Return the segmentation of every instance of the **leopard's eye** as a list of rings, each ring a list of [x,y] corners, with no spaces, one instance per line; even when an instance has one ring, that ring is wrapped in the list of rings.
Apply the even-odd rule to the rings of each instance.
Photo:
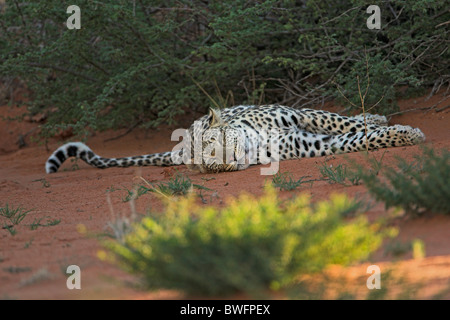
[[[212,155],[214,158],[215,154],[215,150],[214,149],[211,153],[211,157]]]

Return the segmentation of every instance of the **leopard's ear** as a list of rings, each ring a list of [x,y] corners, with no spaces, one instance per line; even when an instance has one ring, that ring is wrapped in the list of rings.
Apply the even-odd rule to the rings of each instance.
[[[225,124],[221,116],[221,113],[219,109],[216,109],[210,108],[209,112],[209,116],[210,120],[209,121],[210,127],[215,127],[220,126]]]

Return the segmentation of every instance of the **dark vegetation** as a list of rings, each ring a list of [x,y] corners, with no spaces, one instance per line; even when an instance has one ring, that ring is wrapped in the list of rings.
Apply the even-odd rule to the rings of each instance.
[[[5,87],[21,83],[31,92],[27,102],[30,114],[43,114],[47,120],[40,133],[46,138],[61,130],[73,127],[75,133],[84,136],[95,130],[124,127],[155,127],[163,123],[174,123],[187,109],[204,113],[213,103],[196,84],[200,86],[222,106],[246,103],[281,103],[296,107],[320,106],[322,102],[334,98],[351,112],[354,107],[345,100],[337,88],[353,103],[359,103],[357,78],[366,83],[366,56],[369,64],[370,86],[366,101],[368,107],[381,100],[371,112],[389,113],[395,110],[400,87],[408,86],[410,92],[424,93],[417,88],[433,87],[433,92],[449,83],[449,45],[446,1],[380,1],[381,15],[381,30],[369,30],[366,25],[368,1],[183,1],[124,1],[76,1],[81,10],[81,30],[70,30],[66,28],[67,8],[73,2],[49,0],[13,0],[0,3],[0,79]],[[6,92],[1,98],[10,98]]]

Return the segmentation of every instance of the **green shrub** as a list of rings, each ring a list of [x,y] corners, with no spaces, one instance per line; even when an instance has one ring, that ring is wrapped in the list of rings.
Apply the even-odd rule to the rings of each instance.
[[[178,173],[165,182],[155,183],[149,183],[144,180],[146,184],[144,185],[140,185],[133,191],[127,189],[127,194],[123,201],[127,202],[133,199],[136,199],[141,196],[149,192],[155,193],[166,197],[177,196],[185,196],[191,193],[195,189],[199,190],[212,191],[212,190],[202,185],[194,184],[188,176]]]
[[[12,206],[10,206],[7,202],[4,207],[0,207],[0,217],[5,218],[7,222],[8,223],[12,225],[17,225],[22,222],[22,220],[33,210],[26,210],[21,206],[16,207]]]
[[[377,249],[386,233],[380,231],[380,225],[369,224],[365,217],[360,216],[349,222],[345,222],[342,216],[353,206],[353,201],[343,195],[332,196],[330,200],[311,205],[308,196],[304,195],[284,203],[280,201],[274,187],[267,186],[265,193],[260,199],[247,195],[242,195],[221,209],[197,205],[193,196],[167,200],[165,213],[144,218],[122,241],[109,241],[104,244],[113,253],[111,259],[127,270],[142,277],[147,287],[153,289],[163,288],[181,290],[190,294],[215,295],[224,295],[239,292],[255,293],[268,288],[276,290],[293,282],[299,274],[318,272],[330,264],[348,264],[368,257],[370,253]]]
[[[31,114],[42,113],[48,118],[41,134],[49,137],[59,130],[72,127],[75,133],[86,134],[93,130],[136,126],[155,127],[163,123],[171,124],[187,109],[203,112],[213,103],[196,85],[196,81],[222,105],[245,103],[282,103],[296,107],[315,106],[327,99],[342,98],[333,82],[339,85],[350,101],[358,102],[356,75],[365,83],[366,69],[365,51],[369,59],[370,87],[367,98],[367,107],[384,97],[374,112],[389,112],[396,108],[397,86],[435,85],[436,90],[449,80],[444,71],[450,69],[445,28],[447,4],[444,0],[407,2],[400,0],[377,3],[381,6],[382,30],[369,30],[366,26],[368,1],[362,0],[293,1],[275,0],[253,1],[202,1],[154,0],[76,1],[81,10],[81,30],[68,30],[64,24],[69,16],[65,9],[74,2],[47,0],[8,0],[0,3],[0,77],[8,83],[15,78],[21,79],[32,95],[26,100]]]
[[[281,192],[282,191],[284,190],[289,191],[294,190],[303,184],[308,183],[309,182],[311,186],[313,182],[312,180],[305,181],[303,180],[308,177],[302,177],[296,181],[293,177],[291,173],[287,172],[281,173],[282,172],[278,172],[273,176],[272,180],[272,184],[275,188],[279,188]]]
[[[345,165],[338,164],[334,169],[333,166],[329,166],[325,161],[319,168],[319,170],[323,178],[327,179],[330,184],[339,183],[337,184],[348,185],[348,181],[353,185],[359,185],[361,179],[358,173],[350,169]]]
[[[404,159],[399,159],[395,169],[386,167],[381,170],[379,176],[371,172],[367,172],[361,167],[359,171],[362,179],[370,192],[375,196],[377,200],[385,202],[386,208],[398,206],[402,207],[408,212],[419,214],[429,211],[429,212],[450,214],[450,152],[447,150],[441,150],[438,154],[432,148],[426,148],[421,155],[416,156],[416,161],[412,162]]]

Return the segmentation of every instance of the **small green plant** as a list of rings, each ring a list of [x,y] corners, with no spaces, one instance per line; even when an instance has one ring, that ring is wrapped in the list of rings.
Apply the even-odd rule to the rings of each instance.
[[[10,225],[6,225],[2,228],[5,229],[13,236],[17,234],[17,231]]]
[[[7,202],[4,207],[0,207],[0,217],[2,217],[6,218],[9,223],[13,225],[18,225],[32,210],[26,210],[20,206],[16,207],[17,208],[12,207],[11,208]]]
[[[327,163],[323,163],[321,167],[319,168],[320,172],[324,178],[328,179],[329,183],[334,183],[345,184],[346,176],[346,166],[341,164],[337,166],[334,168],[330,165],[329,167]]]
[[[386,149],[381,156],[379,160],[374,156],[369,159],[369,161],[373,174],[378,175],[381,170],[382,170],[383,166],[383,160],[386,153]]]
[[[192,192],[195,189],[199,190],[212,191],[212,190],[202,185],[194,184],[190,178],[180,173],[178,173],[167,182],[163,182],[156,184],[148,182],[143,179],[146,185],[141,185],[136,188],[135,191],[129,190],[127,189],[128,194],[122,201],[127,202],[132,199],[136,199],[141,196],[149,192],[152,192],[161,195],[165,197],[180,196],[185,196]]]
[[[41,222],[43,218],[35,218],[32,224],[30,224],[30,228],[31,230],[35,230],[39,227]]]
[[[361,177],[359,175],[352,173],[348,176],[348,179],[352,185],[360,185],[361,183]]]
[[[293,190],[305,183],[309,183],[312,185],[313,182],[311,180],[305,181],[303,180],[308,177],[302,177],[298,180],[294,180],[291,173],[287,172],[283,173],[279,172],[273,176],[272,181],[273,186],[280,189],[280,191],[284,190],[288,191]]]
[[[48,219],[46,223],[44,224],[41,223],[41,221],[45,218],[35,218],[32,224],[29,225],[29,226],[31,230],[35,230],[39,227],[48,227],[57,225],[62,221],[59,219]]]
[[[127,195],[121,200],[124,202],[129,202],[129,201],[138,199],[140,196],[145,194],[149,192],[150,191],[148,187],[141,185],[137,186],[136,186],[134,190],[131,190],[125,187],[124,189],[127,191]]]
[[[48,222],[44,225],[42,226],[54,226],[58,225],[61,221],[60,219],[50,219],[46,221]]]
[[[359,216],[351,221],[344,221],[343,215],[354,203],[344,195],[333,195],[329,201],[324,201],[313,205],[306,194],[285,202],[281,202],[275,189],[269,184],[266,188],[264,196],[258,199],[246,194],[232,201],[223,209],[199,205],[193,196],[176,198],[166,202],[165,214],[151,215],[142,219],[140,223],[134,225],[134,230],[126,235],[122,241],[106,240],[105,245],[112,254],[108,255],[103,252],[98,256],[107,257],[130,272],[142,276],[147,286],[152,289],[164,288],[182,290],[190,294],[215,295],[224,295],[239,292],[255,293],[268,288],[277,290],[293,282],[299,274],[311,273],[320,271],[329,264],[348,264],[368,257],[371,252],[378,248],[386,234],[378,224],[369,224],[365,217]]]
[[[324,162],[319,168],[321,174],[322,174],[323,178],[327,179],[330,184],[336,183],[341,184],[347,186],[349,181],[351,185],[359,185],[361,178],[355,171],[349,170],[347,166],[340,164],[335,167],[331,166]]]
[[[166,183],[160,183],[153,187],[150,191],[159,193],[164,195],[171,196],[184,196],[193,191],[193,184],[190,178],[178,173]]]
[[[370,192],[375,196],[377,200],[384,202],[387,208],[400,206],[409,212],[419,215],[428,211],[436,213],[450,214],[450,151],[446,150],[442,150],[438,153],[430,148],[424,148],[421,154],[416,156],[416,162],[399,158],[395,168],[384,168],[378,176],[373,172],[369,172],[360,166],[357,166],[359,174]]]

